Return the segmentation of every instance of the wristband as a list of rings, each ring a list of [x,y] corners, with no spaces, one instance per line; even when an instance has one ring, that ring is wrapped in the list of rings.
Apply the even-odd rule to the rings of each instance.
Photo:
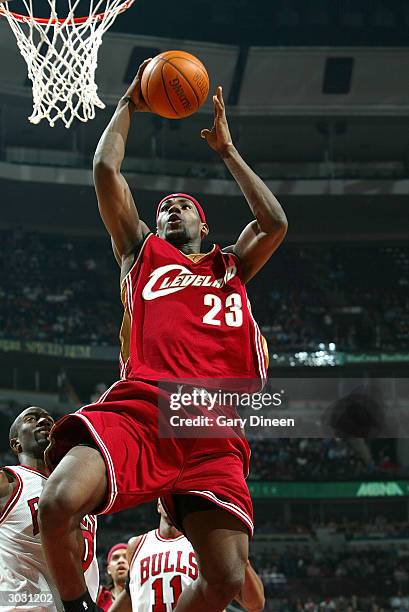
[[[131,97],[129,96],[125,96],[121,98],[120,101],[125,101],[128,105],[129,103],[135,108],[136,106]]]

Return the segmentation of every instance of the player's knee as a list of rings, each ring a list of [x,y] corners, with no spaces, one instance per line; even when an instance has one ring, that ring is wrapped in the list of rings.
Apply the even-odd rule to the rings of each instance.
[[[212,580],[211,582],[205,581],[205,596],[208,602],[216,608],[226,606],[238,595],[242,588],[244,583],[244,567],[238,565],[234,569],[230,569],[223,572],[220,572],[216,579]]]
[[[66,483],[62,482],[54,483],[50,477],[44,488],[38,504],[38,516],[40,529],[55,530],[59,528],[63,528],[67,522],[74,519],[78,511],[75,502],[75,498]]]

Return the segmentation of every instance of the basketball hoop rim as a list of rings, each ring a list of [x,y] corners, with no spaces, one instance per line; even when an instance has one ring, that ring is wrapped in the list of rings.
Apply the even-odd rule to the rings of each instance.
[[[41,25],[52,25],[63,24],[68,26],[71,25],[77,25],[89,22],[103,21],[104,17],[113,13],[118,14],[127,10],[136,0],[125,0],[118,8],[99,13],[95,15],[89,15],[82,17],[75,17],[70,19],[66,18],[51,19],[47,18],[39,18],[28,15],[24,15],[4,9],[0,1],[0,16],[10,16],[15,20],[21,23],[26,23],[35,22]]]

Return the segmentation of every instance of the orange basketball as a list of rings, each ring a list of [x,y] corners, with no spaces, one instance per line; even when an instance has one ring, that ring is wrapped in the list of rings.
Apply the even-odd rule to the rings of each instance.
[[[209,90],[209,78],[206,69],[200,60],[185,51],[174,50],[161,53],[151,60],[143,72],[141,84],[142,94],[147,104],[154,113],[170,119],[180,119],[188,116],[196,112],[206,100]]]

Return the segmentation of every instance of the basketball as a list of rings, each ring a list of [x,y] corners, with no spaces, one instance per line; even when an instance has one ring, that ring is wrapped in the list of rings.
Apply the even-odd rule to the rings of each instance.
[[[152,59],[143,72],[141,84],[142,94],[151,111],[163,117],[171,119],[180,119],[193,114],[202,106],[206,99],[209,91],[209,78],[205,67],[201,61],[194,56],[186,52],[178,50],[174,50],[161,53]]]

